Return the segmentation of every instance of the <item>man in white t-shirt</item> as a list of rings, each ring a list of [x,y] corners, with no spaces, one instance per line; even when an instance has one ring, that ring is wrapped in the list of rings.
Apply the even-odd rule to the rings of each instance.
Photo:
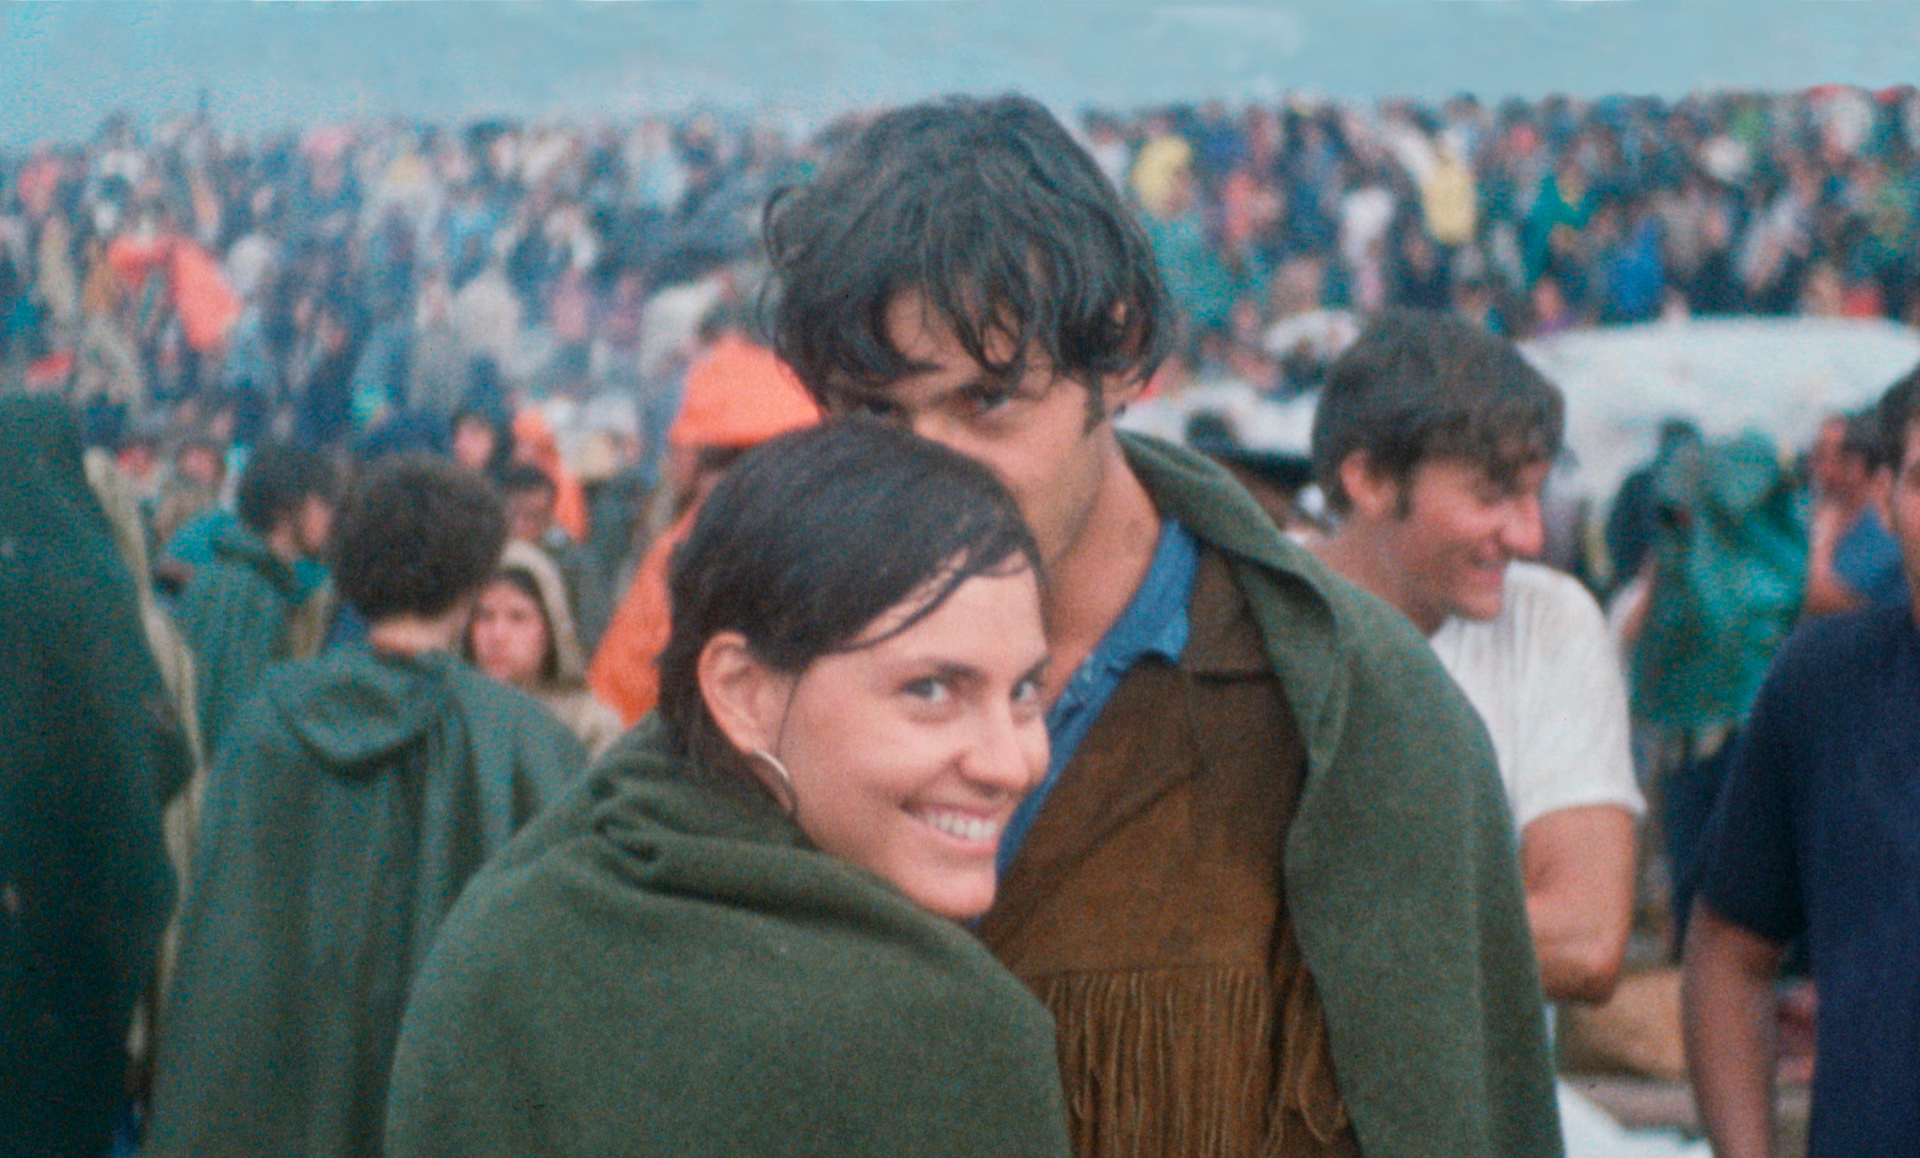
[[[1396,310],[1379,316],[1329,371],[1312,429],[1313,468],[1339,526],[1311,548],[1332,568],[1402,611],[1428,639],[1489,730],[1519,841],[1528,915],[1547,997],[1556,1001],[1604,1002],[1615,986],[1631,930],[1637,821],[1645,808],[1631,765],[1625,683],[1603,615],[1592,597],[1570,576],[1522,560],[1539,553],[1545,536],[1539,496],[1562,440],[1562,396],[1504,341],[1449,315]],[[1628,1132],[1562,1083],[1559,1102],[1567,1158],[1699,1158],[1705,1148],[1661,1134]]]
[[[1489,729],[1518,833],[1529,916],[1547,994],[1554,1000],[1605,1001],[1616,981],[1631,927],[1636,818],[1645,809],[1631,767],[1624,681],[1600,609],[1574,579],[1522,559],[1538,553],[1543,537],[1539,494],[1562,441],[1563,404],[1558,391],[1522,360],[1511,344],[1450,316],[1409,311],[1383,314],[1330,370],[1313,426],[1315,474],[1341,524],[1313,548],[1331,567],[1401,610],[1430,641]]]

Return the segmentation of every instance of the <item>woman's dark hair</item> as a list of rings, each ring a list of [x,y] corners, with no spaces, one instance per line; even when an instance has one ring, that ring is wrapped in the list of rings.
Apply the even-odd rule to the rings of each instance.
[[[531,572],[522,567],[509,566],[496,569],[478,589],[482,593],[497,583],[507,583],[531,600],[538,611],[544,629],[547,642],[541,663],[540,678],[545,683],[555,679],[558,673],[558,647],[551,618],[538,581]],[[476,660],[473,645],[473,622],[462,636],[461,651],[463,656],[470,664]]]
[[[401,615],[438,616],[480,589],[494,569],[507,539],[508,525],[502,502],[480,476],[445,460],[418,454],[394,456],[380,463],[354,488],[343,508],[333,542],[332,566],[340,593],[371,623]]]
[[[825,655],[874,644],[919,622],[969,578],[1026,567],[1041,577],[1040,554],[1010,495],[986,467],[943,447],[876,420],[847,418],[781,436],[748,453],[717,486],[702,507],[688,538],[673,553],[670,572],[671,635],[660,661],[660,712],[689,754],[710,767],[733,767],[732,750],[708,716],[697,681],[698,656],[715,633],[737,630],[760,661],[781,672],[797,674]],[[913,612],[883,637],[863,640],[862,633],[886,612],[916,598]]]
[[[1151,373],[1170,349],[1175,318],[1145,232],[1094,162],[1042,106],[1027,97],[1007,96],[989,100],[958,97],[887,112],[843,145],[811,183],[776,192],[768,207],[765,240],[776,278],[769,283],[773,338],[778,352],[826,409],[850,392],[871,394],[922,368],[902,355],[887,332],[888,308],[905,294],[917,293],[978,365],[1006,379],[1018,379],[1031,350],[1041,351],[1055,372],[1088,387],[1090,416],[1098,416],[1104,379]]]

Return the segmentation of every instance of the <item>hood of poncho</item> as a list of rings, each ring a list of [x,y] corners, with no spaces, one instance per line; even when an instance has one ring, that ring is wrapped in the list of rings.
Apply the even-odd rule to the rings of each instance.
[[[554,677],[542,685],[542,691],[570,691],[579,689],[585,681],[586,659],[579,638],[565,583],[557,567],[544,550],[523,541],[515,540],[508,543],[498,565],[501,570],[514,569],[526,572],[534,580],[549,630],[555,657]]]
[[[341,776],[354,777],[380,765],[397,751],[420,740],[444,714],[446,701],[453,693],[450,683],[461,661],[449,653],[434,650],[410,658],[373,652],[376,663],[365,663],[356,658],[361,649],[343,649],[321,657],[303,670],[303,678],[274,680],[267,695],[286,726],[319,760]]]

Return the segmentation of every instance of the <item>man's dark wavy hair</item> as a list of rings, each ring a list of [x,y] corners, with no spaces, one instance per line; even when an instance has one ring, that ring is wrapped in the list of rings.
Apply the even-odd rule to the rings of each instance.
[[[1375,471],[1404,483],[1421,462],[1440,457],[1460,458],[1486,470],[1498,486],[1511,486],[1519,471],[1534,463],[1555,461],[1562,449],[1565,404],[1559,391],[1523,359],[1512,343],[1451,315],[1403,308],[1382,313],[1328,371],[1310,434],[1313,473],[1333,510],[1344,513],[1352,503],[1339,480],[1340,465],[1355,451],[1365,451]]]
[[[1890,386],[1872,410],[1873,424],[1878,437],[1873,460],[1875,466],[1897,472],[1903,466],[1910,434],[1920,427],[1920,367],[1916,367]]]
[[[254,450],[236,486],[236,513],[243,524],[264,538],[284,519],[296,517],[308,497],[318,497],[331,504],[338,500],[339,476],[333,461],[319,451],[283,443],[267,443]]]
[[[904,294],[918,294],[976,363],[999,376],[1017,380],[1031,355],[1045,356],[1054,372],[1088,387],[1090,415],[1098,417],[1102,384],[1111,377],[1151,375],[1172,345],[1173,314],[1147,238],[1136,219],[1090,157],[1037,101],[1012,95],[986,100],[956,96],[883,114],[841,146],[812,182],[776,192],[768,207],[765,240],[774,273],[767,304],[776,348],[823,406],[879,391],[924,367],[905,358],[887,336],[888,308]]]

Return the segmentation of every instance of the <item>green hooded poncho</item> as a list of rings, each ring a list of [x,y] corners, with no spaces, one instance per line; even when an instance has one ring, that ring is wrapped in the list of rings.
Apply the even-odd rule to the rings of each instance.
[[[1284,849],[1285,901],[1324,1009],[1340,1090],[1367,1158],[1549,1158],[1561,1152],[1542,995],[1518,869],[1514,833],[1486,730],[1407,618],[1345,581],[1280,533],[1259,506],[1220,468],[1195,453],[1130,435],[1122,440],[1130,465],[1162,513],[1226,556],[1257,623],[1268,658],[1283,684],[1307,750],[1306,779]]]
[[[161,827],[163,803],[189,774],[185,743],[144,640],[132,578],[122,564],[105,518],[88,490],[77,429],[65,407],[51,398],[0,398],[0,604],[9,610],[0,626],[0,1154],[102,1155],[127,1079],[126,1041],[133,1004],[148,986],[174,892]]]
[[[877,876],[810,848],[800,830],[756,787],[692,769],[674,755],[658,716],[643,721],[563,803],[538,821],[477,878],[449,920],[413,991],[396,1061],[389,1110],[389,1158],[520,1158],[524,1156],[828,1156],[836,1158],[1063,1158],[1069,1152],[1050,1021],[1038,1002],[961,927],[923,912]]]
[[[221,529],[213,542],[212,561],[198,568],[174,609],[175,618],[195,654],[201,730],[207,752],[215,752],[231,721],[271,664],[310,657],[311,648],[296,646],[295,614],[310,595],[292,565],[274,555],[260,536],[237,520]]]
[[[387,1077],[405,996],[438,926],[471,874],[585,764],[578,742],[530,699],[488,680],[446,652],[399,658],[356,647],[272,670],[233,725],[208,779],[194,877],[183,908],[178,962],[164,1014],[146,1155],[215,1158],[270,1154],[368,1158],[378,1154]]]
[[[1701,732],[1742,724],[1759,692],[1772,658],[1799,618],[1806,573],[1806,531],[1794,506],[1793,488],[1769,439],[1751,431],[1731,441],[1686,446],[1663,462],[1655,480],[1660,507],[1681,516],[1662,519],[1653,544],[1653,595],[1632,657],[1635,713],[1660,729]]]

